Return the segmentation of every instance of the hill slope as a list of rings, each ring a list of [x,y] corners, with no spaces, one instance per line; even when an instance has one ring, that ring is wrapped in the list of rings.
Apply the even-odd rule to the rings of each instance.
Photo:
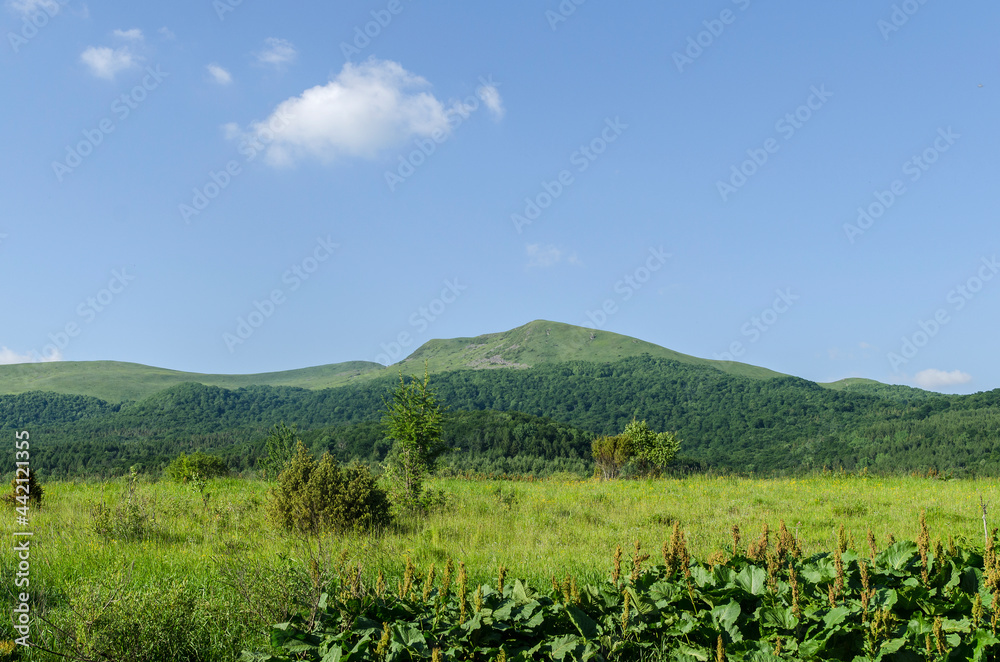
[[[686,364],[712,367],[732,375],[763,379],[785,376],[771,370],[737,362],[717,361],[690,356],[638,339],[610,332],[543,320],[537,320],[505,332],[487,334],[475,337],[428,341],[398,365],[411,372],[422,368],[426,360],[430,373],[469,369],[530,368],[545,364],[581,361],[608,363],[645,354],[654,358],[671,360]]]
[[[40,391],[89,396],[114,403],[130,400],[139,400],[170,387],[189,382],[231,389],[254,385],[291,386],[312,389],[320,389],[344,385],[364,375],[383,373],[386,369],[378,363],[359,361],[269,373],[238,375],[225,375],[190,373],[132,363],[109,361],[95,361],[77,362],[62,362],[0,365],[0,395]]]
[[[511,330],[474,337],[428,341],[400,363],[387,369],[375,362],[355,361],[279,372],[239,375],[199,374],[117,361],[62,362],[0,365],[0,395],[40,391],[95,397],[111,403],[142,399],[164,389],[184,383],[194,383],[231,389],[256,385],[301,387],[314,390],[335,387],[392,374],[401,369],[407,373],[422,372],[425,360],[430,373],[439,373],[469,369],[528,368],[571,361],[608,363],[645,354],[658,359],[667,359],[690,365],[712,367],[731,375],[765,380],[786,375],[747,364],[697,358],[628,336],[555,322],[537,320]]]

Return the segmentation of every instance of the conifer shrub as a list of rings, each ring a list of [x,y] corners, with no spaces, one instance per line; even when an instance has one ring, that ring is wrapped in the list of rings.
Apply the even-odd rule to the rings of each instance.
[[[37,482],[34,471],[28,471],[27,481],[22,474],[16,472],[10,483],[10,493],[5,494],[1,497],[3,502],[15,505],[26,505],[33,502],[36,507],[41,505],[44,491],[41,485]]]
[[[390,503],[386,492],[379,487],[375,478],[366,466],[354,464],[342,468],[328,452],[317,461],[302,442],[298,442],[295,454],[286,469],[280,474],[272,495],[271,511],[275,521],[282,528],[307,533],[316,533],[327,530],[367,529],[387,526],[390,522]]]

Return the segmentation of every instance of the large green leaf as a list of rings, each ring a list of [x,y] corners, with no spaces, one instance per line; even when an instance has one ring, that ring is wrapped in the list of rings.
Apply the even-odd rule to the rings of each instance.
[[[735,576],[735,583],[741,588],[748,593],[755,596],[761,595],[765,592],[767,583],[767,574],[765,570],[756,566],[747,565]]]
[[[741,614],[741,608],[739,603],[735,601],[730,601],[729,603],[715,607],[712,611],[712,616],[715,623],[729,634],[733,642],[739,642],[743,640],[743,635],[736,625],[736,623]]]
[[[575,652],[580,643],[578,637],[571,635],[564,635],[564,636],[556,638],[549,642],[552,659],[557,660],[563,660],[567,656]]]
[[[577,607],[570,605],[565,608],[567,615],[582,637],[587,640],[595,639],[599,634],[599,626],[585,613]]]
[[[899,541],[885,549],[876,556],[875,561],[876,567],[880,567],[902,572],[914,558],[918,551],[917,545],[911,541]]]
[[[778,606],[765,606],[760,609],[758,613],[758,617],[762,623],[768,626],[785,629],[792,629],[796,627],[797,622],[791,608],[787,608]]]

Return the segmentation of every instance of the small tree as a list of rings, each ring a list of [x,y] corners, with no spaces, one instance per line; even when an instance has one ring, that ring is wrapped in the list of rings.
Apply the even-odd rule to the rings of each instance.
[[[595,463],[595,475],[608,479],[618,478],[626,464],[632,462],[641,476],[659,476],[675,455],[681,443],[674,432],[655,433],[644,420],[640,422],[633,419],[620,435],[612,437],[599,437],[592,442],[592,452]]]
[[[224,459],[198,451],[188,456],[182,453],[167,467],[166,474],[174,481],[184,483],[191,481],[196,475],[205,480],[229,475],[230,471]]]
[[[634,441],[622,435],[616,436],[602,436],[595,439],[592,443],[592,454],[595,461],[595,477],[600,477],[606,480],[618,478],[624,465],[631,460],[635,453]]]
[[[391,402],[385,402],[386,410],[382,420],[387,429],[387,437],[394,442],[394,448],[387,460],[386,473],[397,487],[399,505],[407,509],[420,508],[424,479],[429,472],[433,471],[440,456],[451,450],[442,439],[443,409],[429,385],[429,378],[425,369],[424,381],[414,378],[407,383],[400,372],[400,383],[393,393]]]
[[[273,427],[265,443],[265,455],[257,461],[257,465],[261,470],[265,480],[275,480],[286,467],[295,453],[298,437],[296,424],[290,427],[282,422]]]
[[[658,476],[673,459],[681,443],[675,433],[671,432],[654,433],[645,420],[640,422],[633,419],[625,428],[621,436],[629,439],[634,449],[636,467],[640,474],[646,476]]]

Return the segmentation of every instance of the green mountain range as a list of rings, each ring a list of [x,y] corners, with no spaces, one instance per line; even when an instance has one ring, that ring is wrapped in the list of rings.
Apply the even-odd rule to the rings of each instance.
[[[686,355],[628,336],[555,322],[537,320],[511,330],[474,337],[428,341],[397,365],[387,368],[375,362],[355,361],[268,373],[237,375],[201,374],[115,361],[58,362],[0,365],[0,395],[38,391],[91,396],[113,403],[144,398],[171,386],[189,382],[231,389],[254,385],[291,386],[315,390],[336,387],[383,376],[387,373],[423,373],[425,363],[431,374],[460,370],[505,369],[524,369],[546,364],[580,361],[607,363],[630,357],[645,355],[686,364],[712,367],[728,374],[759,379],[786,376],[767,369],[737,362],[709,360]],[[842,389],[846,381],[832,385]]]
[[[303,439],[318,452],[329,451],[342,461],[382,462],[391,447],[378,420],[400,374],[421,376],[426,365],[433,387],[450,411],[445,440],[458,450],[446,460],[454,471],[545,474],[554,471],[589,472],[589,445],[596,435],[616,434],[633,418],[647,420],[654,429],[676,431],[682,441],[678,468],[788,473],[835,467],[885,472],[938,470],[958,474],[1000,475],[1000,390],[965,396],[951,396],[855,378],[824,385],[745,364],[698,359],[622,335],[539,320],[504,333],[428,342],[395,366],[356,362],[257,375],[202,375],[116,362],[62,363],[0,366],[0,429],[30,429],[33,443],[33,466],[50,475],[115,474],[139,463],[154,471],[182,451],[202,450],[223,455],[235,470],[253,470],[271,426],[281,422],[298,426]]]

